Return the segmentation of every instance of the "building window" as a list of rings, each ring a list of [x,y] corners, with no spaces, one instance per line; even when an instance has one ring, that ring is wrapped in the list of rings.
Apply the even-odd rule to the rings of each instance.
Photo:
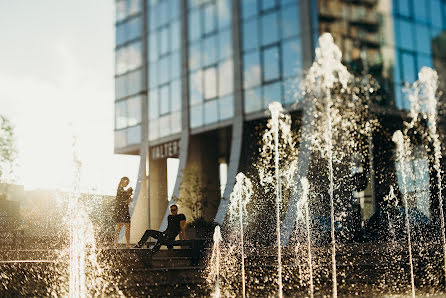
[[[262,51],[263,65],[263,80],[264,82],[268,82],[279,79],[280,75],[279,56],[279,50],[277,46],[273,46],[265,49]]]
[[[204,70],[203,74],[204,84],[204,99],[207,100],[214,98],[217,96],[217,74],[216,67],[214,66],[208,68]]]

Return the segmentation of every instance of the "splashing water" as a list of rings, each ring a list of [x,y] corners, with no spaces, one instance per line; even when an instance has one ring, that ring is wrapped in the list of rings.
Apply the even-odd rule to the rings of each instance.
[[[244,262],[245,258],[244,247],[244,218],[247,218],[247,206],[253,193],[253,188],[250,179],[246,177],[243,173],[238,173],[236,177],[236,183],[234,187],[233,191],[230,197],[230,203],[229,212],[231,221],[234,225],[238,221],[239,225],[240,249],[241,262],[242,282],[242,294],[244,298],[246,295],[246,289],[245,266]]]
[[[301,181],[303,192],[302,198],[298,205],[297,211],[298,213],[296,217],[296,226],[298,220],[302,218],[305,223],[307,235],[307,252],[308,256],[309,274],[310,282],[309,291],[310,297],[314,296],[313,273],[312,263],[311,240],[310,219],[308,201],[309,183],[307,177],[302,177]],[[301,213],[303,208],[305,211],[305,216]]]
[[[411,104],[410,114],[412,121],[408,124],[408,128],[414,127],[420,116],[427,118],[428,124],[428,133],[432,141],[434,150],[434,168],[436,172],[438,191],[440,217],[442,242],[443,246],[443,254],[444,264],[443,268],[445,276],[445,284],[446,282],[446,249],[445,226],[442,195],[442,182],[441,159],[442,155],[441,150],[441,144],[439,137],[437,125],[438,119],[438,112],[437,107],[438,103],[438,99],[436,95],[438,87],[438,75],[436,71],[428,67],[423,67],[418,74],[418,80],[412,85],[412,89],[409,95],[409,99]]]
[[[405,221],[406,229],[408,240],[408,247],[410,267],[410,271],[411,289],[412,297],[415,297],[415,293],[414,274],[413,270],[412,247],[410,229],[409,216],[408,212],[407,191],[407,179],[406,174],[410,170],[406,168],[407,166],[407,153],[409,150],[407,142],[404,137],[401,131],[397,130],[392,137],[392,141],[396,143],[397,147],[397,159],[400,161],[402,169],[401,173],[402,177],[403,196],[405,215]]]
[[[212,273],[214,280],[215,278],[215,286],[214,291],[212,294],[213,297],[217,298],[221,297],[220,282],[220,245],[222,241],[222,238],[220,230],[220,226],[216,226],[214,231],[213,238],[213,246],[211,260],[212,268],[216,271],[212,272]]]
[[[282,201],[282,193],[280,177],[279,168],[279,119],[280,113],[284,110],[279,102],[274,102],[269,105],[269,109],[271,112],[272,125],[271,128],[274,138],[274,157],[275,171],[276,193],[276,222],[277,244],[278,277],[278,285],[279,289],[278,293],[279,297],[283,297],[282,271],[281,250],[280,223],[280,205]]]
[[[398,203],[394,190],[393,186],[391,185],[390,187],[389,194],[382,199],[390,205],[390,206],[394,206],[396,207]],[[396,237],[395,232],[394,223],[393,225],[393,220],[390,216],[389,212],[387,212],[387,218],[389,223],[389,227],[392,240],[392,243],[395,244]]]

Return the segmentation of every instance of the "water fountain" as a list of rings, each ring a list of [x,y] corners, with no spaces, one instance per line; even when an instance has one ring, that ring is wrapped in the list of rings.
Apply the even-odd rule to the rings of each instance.
[[[211,258],[209,262],[211,270],[209,274],[209,278],[208,279],[214,283],[214,290],[212,296],[217,298],[221,297],[220,280],[220,266],[221,260],[220,247],[222,240],[222,238],[220,230],[220,226],[216,226],[214,231],[213,238],[213,245]]]
[[[244,229],[245,223],[243,222],[247,220],[247,206],[253,193],[252,184],[250,180],[243,173],[239,173],[236,177],[236,183],[230,198],[230,204],[229,209],[230,221],[234,227],[234,230],[238,221],[239,232],[238,233],[240,241],[240,252],[242,279],[242,296],[245,297],[246,295],[246,290],[245,263],[244,240]]]

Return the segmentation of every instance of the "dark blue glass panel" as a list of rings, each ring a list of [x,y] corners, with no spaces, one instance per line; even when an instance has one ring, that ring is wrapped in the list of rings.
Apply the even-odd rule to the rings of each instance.
[[[427,5],[430,1],[423,1],[415,0],[414,2],[413,0],[415,20],[425,23],[429,20],[428,16]]]
[[[255,18],[250,20],[243,23],[243,35],[242,33],[243,39],[243,50],[246,51],[257,48],[259,43],[258,40],[258,20],[259,19]]]
[[[302,59],[301,48],[302,48],[300,39],[296,38],[282,43],[282,65],[283,77],[287,77],[299,75],[302,70]]]
[[[398,3],[397,8],[399,10],[397,10],[399,14],[405,16],[409,16],[411,15],[410,10],[411,12],[411,0],[394,0],[395,3],[395,1]],[[416,0],[418,1],[420,0]]]
[[[243,73],[244,87],[245,89],[251,87],[259,85],[261,82],[261,75],[260,70],[261,72],[260,59],[259,53],[260,52],[257,51],[243,55]]]
[[[278,41],[279,37],[278,19],[278,15],[277,11],[275,11],[270,13],[266,14],[261,17],[262,37],[262,45],[267,45]]]
[[[296,3],[299,1],[297,0],[280,0],[280,4],[283,5],[289,4],[292,3]]]
[[[270,48],[264,49],[263,54],[263,81],[267,82],[270,81],[278,79],[280,77],[279,56],[279,51],[277,46],[275,46]]]
[[[300,28],[298,6],[296,5],[292,5],[290,6],[286,6],[282,7],[281,12],[282,10],[282,24],[281,29],[283,38],[286,38],[297,35],[300,33]]]
[[[442,15],[441,0],[432,0],[430,1],[431,5],[431,20],[432,26],[439,28],[442,28],[443,26],[442,19]]]
[[[417,72],[415,66],[415,60],[413,55],[409,53],[401,53],[401,59],[403,71],[403,81],[408,82],[413,82],[416,80]]]
[[[266,85],[263,86],[263,98],[264,108],[267,109],[269,104],[275,101],[282,102],[282,96],[281,87],[282,83],[280,82],[270,84]]]
[[[130,40],[138,38],[141,36],[142,26],[141,19],[140,17],[129,20],[127,23],[127,28],[128,40]]]
[[[425,66],[428,67],[433,68],[433,60],[431,56],[427,55],[424,55],[420,54],[418,55],[417,56],[417,64],[418,70],[422,70],[420,69]]]
[[[397,29],[399,29],[399,32],[397,32],[397,42],[399,47],[403,49],[410,50],[415,50],[414,41],[414,35],[415,35],[413,23],[401,19],[397,19]]]
[[[253,16],[257,14],[258,13],[257,0],[242,0],[244,1],[239,1],[241,2],[242,18],[245,19]]]
[[[418,24],[417,26],[416,24],[416,35],[417,51],[424,54],[431,54],[431,40],[430,31],[428,27],[423,25]]]
[[[262,10],[266,10],[274,8],[276,5],[276,1],[274,0],[260,0],[261,4],[261,8]]]

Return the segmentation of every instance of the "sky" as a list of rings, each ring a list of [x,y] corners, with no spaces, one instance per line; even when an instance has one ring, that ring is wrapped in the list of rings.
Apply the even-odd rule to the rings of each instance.
[[[135,186],[139,163],[139,156],[113,155],[114,101],[114,0],[16,0],[12,1],[0,0],[0,114],[7,117],[15,127],[16,142],[18,151],[18,166],[15,172],[16,184],[25,184],[25,189],[46,188],[58,188],[66,191],[73,187],[73,150],[81,159],[81,191],[105,194],[114,194],[119,180],[123,176],[129,176],[131,185]],[[73,146],[74,138],[77,145]]]

